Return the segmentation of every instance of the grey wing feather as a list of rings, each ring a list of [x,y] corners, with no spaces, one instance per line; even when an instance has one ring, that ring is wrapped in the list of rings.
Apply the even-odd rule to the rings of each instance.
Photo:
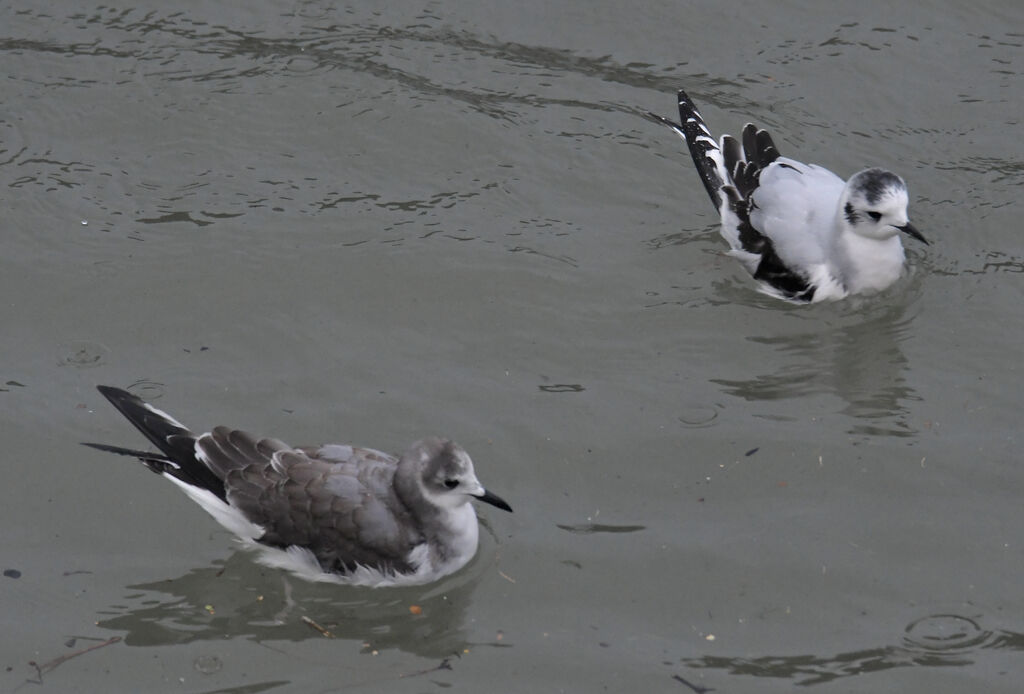
[[[267,531],[259,542],[275,547],[302,546],[311,550],[325,570],[346,573],[361,565],[387,571],[403,573],[414,569],[405,562],[409,551],[422,540],[413,523],[408,510],[395,494],[391,482],[395,466],[395,459],[377,451],[340,446],[311,449],[294,448],[274,439],[256,439],[242,431],[219,427],[197,439],[197,445],[207,465],[223,479],[229,503]]]

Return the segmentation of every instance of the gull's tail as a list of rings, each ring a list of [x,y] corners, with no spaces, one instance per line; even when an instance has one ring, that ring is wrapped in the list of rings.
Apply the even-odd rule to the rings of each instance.
[[[678,102],[681,124],[652,113],[648,113],[649,117],[675,131],[686,142],[696,169],[713,204],[717,211],[721,212],[722,202],[722,188],[729,183],[729,176],[721,150],[693,102],[684,91],[680,90],[678,94]]]
[[[160,450],[159,454],[103,444],[89,443],[83,444],[107,452],[136,457],[153,472],[168,475],[188,485],[210,491],[223,501],[227,499],[224,484],[196,455],[195,450],[196,436],[171,416],[124,390],[108,386],[96,386],[100,393]]]

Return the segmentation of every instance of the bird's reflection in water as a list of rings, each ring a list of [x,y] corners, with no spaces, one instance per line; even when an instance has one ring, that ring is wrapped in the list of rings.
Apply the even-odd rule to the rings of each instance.
[[[403,588],[375,589],[312,583],[255,564],[249,552],[240,551],[213,567],[193,569],[181,577],[132,586],[123,604],[113,605],[101,615],[98,627],[124,632],[124,642],[130,646],[156,646],[240,637],[259,641],[298,641],[325,637],[316,627],[329,631],[335,638],[358,641],[366,652],[396,648],[422,657],[443,658],[460,652],[469,645],[463,630],[465,612],[471,599],[479,556],[465,569],[432,585]]]
[[[891,436],[912,436],[918,432],[910,420],[906,402],[918,398],[904,376],[908,362],[899,344],[909,336],[914,315],[907,315],[907,304],[875,306],[865,302],[847,307],[837,314],[817,315],[832,307],[813,307],[814,314],[806,314],[812,329],[768,336],[751,336],[746,338],[751,342],[773,348],[787,363],[771,372],[743,380],[712,379],[725,393],[751,401],[793,399],[822,394],[834,395],[846,403],[840,412],[853,420],[848,433]],[[773,358],[771,363],[776,364],[781,360]]]

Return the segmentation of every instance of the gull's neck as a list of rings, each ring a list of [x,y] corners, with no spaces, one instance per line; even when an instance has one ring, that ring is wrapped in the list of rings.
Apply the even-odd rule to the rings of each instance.
[[[882,240],[869,238],[858,234],[851,230],[845,219],[839,219],[839,226],[841,231],[836,240],[836,257],[837,273],[846,289],[850,293],[872,292],[881,291],[893,284],[903,274],[905,258],[903,247],[898,235]]]
[[[414,511],[421,522],[421,528],[429,548],[428,560],[436,569],[440,569],[447,573],[461,566],[473,557],[477,549],[479,529],[475,510],[469,502],[454,508],[448,508],[432,504],[428,499],[422,499],[422,504]],[[441,567],[454,567],[446,571]]]
[[[476,553],[479,532],[475,510],[469,501],[454,508],[437,505],[426,497],[421,487],[416,466],[404,466],[400,463],[395,476],[395,488],[399,497],[413,515],[429,549],[425,559],[434,568],[449,573],[467,562]]]

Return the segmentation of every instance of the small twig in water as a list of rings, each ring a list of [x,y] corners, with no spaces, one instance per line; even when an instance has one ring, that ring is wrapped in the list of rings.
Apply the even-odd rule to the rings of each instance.
[[[700,686],[693,684],[677,674],[672,676],[672,678],[682,683],[690,688],[694,692],[697,694],[703,694],[707,692],[714,691],[714,688]]]
[[[419,676],[442,670],[452,670],[449,658],[444,658],[440,664],[434,667],[414,672],[399,675],[399,679]]]
[[[306,616],[302,616],[301,620],[305,623],[321,633],[321,634],[327,638],[335,638],[335,636],[328,630],[310,618]]]
[[[452,670],[450,662],[450,658],[445,658],[437,666],[417,671],[395,675],[390,675],[383,677],[378,677],[357,681],[349,682],[339,687],[335,685],[330,691],[341,691],[365,687],[371,685],[378,685],[382,683],[387,682],[426,675],[443,670]],[[458,657],[458,653],[456,653],[454,657]]]
[[[53,659],[43,664],[38,664],[34,661],[29,661],[29,665],[36,669],[37,679],[28,681],[38,684],[42,684],[42,675],[52,671],[65,662],[71,659],[89,652],[120,642],[123,638],[116,636],[105,641]]]

